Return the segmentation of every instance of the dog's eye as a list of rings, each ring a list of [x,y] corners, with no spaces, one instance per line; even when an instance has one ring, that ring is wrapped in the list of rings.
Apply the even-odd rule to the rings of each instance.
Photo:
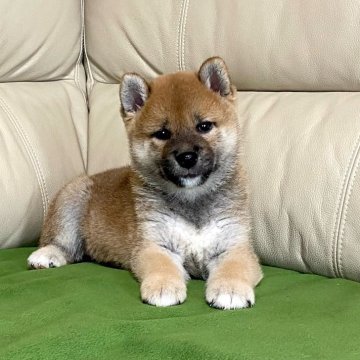
[[[152,137],[156,137],[154,138],[161,140],[166,140],[170,139],[171,135],[171,133],[170,131],[166,129],[162,129],[152,134]]]
[[[203,133],[207,133],[211,131],[213,127],[213,123],[209,121],[205,121],[198,124],[197,124],[196,128],[198,132]]]

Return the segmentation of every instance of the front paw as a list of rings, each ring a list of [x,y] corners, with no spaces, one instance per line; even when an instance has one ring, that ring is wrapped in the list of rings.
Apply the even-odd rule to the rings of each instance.
[[[39,248],[30,255],[27,261],[29,269],[41,269],[59,267],[67,264],[67,262],[64,253],[57,247],[53,245],[47,245],[47,246]]]
[[[206,291],[206,300],[208,304],[212,307],[225,310],[230,309],[234,309],[247,308],[253,306],[255,303],[255,297],[254,290],[251,286],[244,282],[240,280],[234,280],[216,279],[218,280],[208,281]]]
[[[181,304],[185,301],[186,297],[186,282],[182,279],[174,278],[170,276],[160,275],[155,275],[145,278],[141,284],[141,293],[142,301],[147,304],[163,307]]]

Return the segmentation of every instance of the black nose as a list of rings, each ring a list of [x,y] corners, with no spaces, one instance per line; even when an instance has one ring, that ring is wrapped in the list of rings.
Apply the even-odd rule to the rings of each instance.
[[[184,153],[177,154],[175,157],[176,160],[181,167],[188,169],[192,168],[197,163],[198,157],[197,153],[195,152],[182,152]]]

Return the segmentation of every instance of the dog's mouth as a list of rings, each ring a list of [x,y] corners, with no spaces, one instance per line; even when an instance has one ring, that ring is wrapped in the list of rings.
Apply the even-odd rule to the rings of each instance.
[[[189,175],[181,177],[179,177],[177,183],[179,184],[178,186],[187,188],[191,188],[202,185],[202,184],[207,180],[203,178],[203,175],[195,175],[189,174]]]
[[[169,167],[165,166],[161,168],[161,174],[164,179],[170,181],[179,187],[184,188],[192,188],[203,185],[209,177],[212,171],[212,168],[202,172],[196,172],[188,170],[178,173],[174,173]]]

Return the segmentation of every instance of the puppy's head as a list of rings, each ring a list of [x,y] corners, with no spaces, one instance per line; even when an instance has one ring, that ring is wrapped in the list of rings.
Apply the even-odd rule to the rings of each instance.
[[[236,167],[238,152],[238,124],[234,104],[235,90],[231,83],[225,63],[221,58],[215,57],[207,60],[203,63],[198,73],[182,72],[161,76],[157,78],[149,84],[139,75],[131,73],[123,75],[120,91],[123,118],[127,129],[133,166],[146,182],[166,193],[192,197],[212,191],[229,178]]]

